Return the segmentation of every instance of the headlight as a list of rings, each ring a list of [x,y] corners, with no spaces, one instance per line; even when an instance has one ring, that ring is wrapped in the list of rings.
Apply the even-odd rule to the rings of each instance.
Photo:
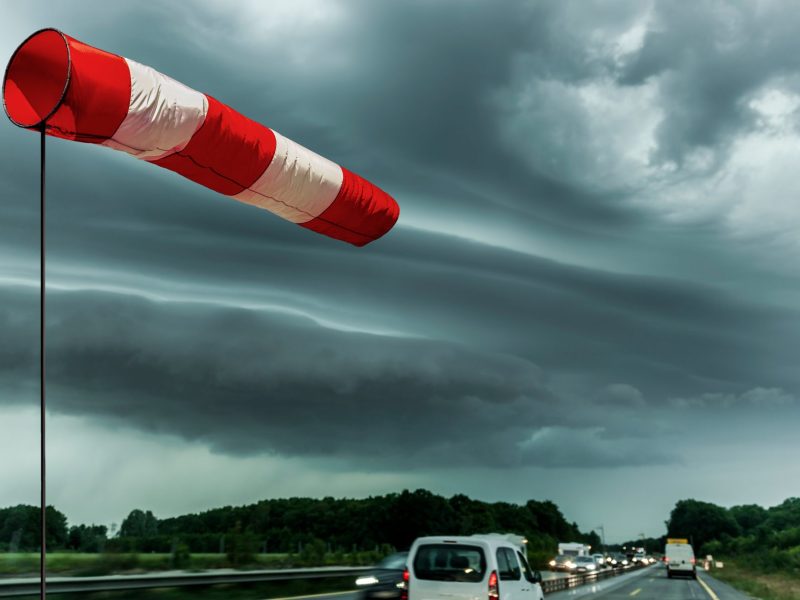
[[[372,585],[378,583],[378,579],[373,576],[366,576],[358,578],[355,582],[357,586]]]
[[[565,563],[568,568],[575,568],[575,563],[571,561],[569,561]]]
[[[549,563],[550,566],[556,566],[556,562],[555,560],[551,560]]]
[[[588,570],[594,570],[596,569],[596,565],[594,564],[588,564],[587,567]]]

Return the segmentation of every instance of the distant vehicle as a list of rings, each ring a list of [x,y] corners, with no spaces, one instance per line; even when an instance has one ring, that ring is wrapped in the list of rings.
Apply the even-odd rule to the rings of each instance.
[[[402,552],[393,554],[385,558],[375,566],[375,569],[359,577],[355,582],[358,589],[360,600],[370,600],[401,599],[405,591],[404,573],[407,566],[408,552]]]
[[[558,555],[577,556],[588,556],[591,550],[591,546],[580,543],[572,542],[566,543],[558,543]]]
[[[576,568],[576,563],[573,561],[576,557],[564,555],[559,555],[549,562],[550,571],[555,571],[574,572]]]
[[[621,553],[614,553],[609,556],[611,566],[614,568],[623,568],[629,565],[630,563],[627,556]]]
[[[688,576],[696,579],[696,561],[691,544],[681,542],[666,543],[665,550],[665,560],[668,578],[680,575],[683,576]]]
[[[598,569],[603,568],[608,568],[611,566],[609,565],[606,558],[603,554],[597,553],[592,555],[593,559],[597,565]]]
[[[575,566],[575,573],[589,573],[596,572],[598,568],[596,563],[592,556],[578,556],[573,559]]]
[[[645,553],[643,552],[638,552],[633,555],[631,560],[632,564],[650,564]]]
[[[544,596],[540,583],[542,578],[538,571],[532,571],[518,544],[495,534],[488,535],[442,537],[436,536],[417,538],[410,549],[407,569],[404,573],[405,586],[403,600],[472,600],[478,598],[493,600],[505,600],[543,600]]]
[[[529,541],[522,536],[516,534],[504,533],[491,533],[487,534],[475,534],[471,537],[476,537],[485,539],[488,538],[498,538],[509,542],[516,546],[517,548],[523,555],[527,555],[527,550],[526,545]]]

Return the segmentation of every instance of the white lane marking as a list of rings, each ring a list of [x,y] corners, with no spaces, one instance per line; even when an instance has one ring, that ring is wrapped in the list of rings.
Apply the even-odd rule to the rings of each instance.
[[[710,586],[701,579],[703,578],[698,577],[697,580],[707,593],[708,593],[712,600],[719,600],[719,598],[715,593],[710,587]]]

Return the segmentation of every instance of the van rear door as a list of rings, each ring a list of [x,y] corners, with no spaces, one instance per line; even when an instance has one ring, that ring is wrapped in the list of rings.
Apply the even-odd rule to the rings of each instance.
[[[667,568],[669,573],[680,572],[692,573],[695,569],[695,560],[692,546],[688,544],[679,544],[667,544],[665,548],[665,554],[667,561]]]
[[[416,549],[410,561],[409,600],[488,600],[488,562],[485,548],[479,544],[443,543],[422,543]]]
[[[496,549],[496,557],[498,569],[500,598],[503,600],[525,600],[530,590],[528,585],[523,586],[522,571],[514,552],[511,548],[501,546]]]

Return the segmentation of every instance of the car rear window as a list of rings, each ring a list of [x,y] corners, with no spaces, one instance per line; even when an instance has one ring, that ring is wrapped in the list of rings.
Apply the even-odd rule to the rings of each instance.
[[[426,544],[418,547],[414,560],[413,566],[415,577],[422,580],[429,580],[463,582],[479,582],[483,580],[486,569],[486,559],[482,548],[477,546],[454,544]]]

